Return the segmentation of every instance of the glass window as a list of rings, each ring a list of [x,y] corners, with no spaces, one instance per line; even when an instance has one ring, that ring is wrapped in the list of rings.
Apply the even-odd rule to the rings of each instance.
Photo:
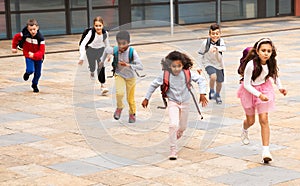
[[[0,38],[3,38],[1,39],[6,38],[7,38],[6,29],[6,24],[5,15],[4,14],[0,14],[0,22],[3,24],[0,24]]]
[[[170,0],[131,0],[131,4],[148,4],[153,3],[166,2],[170,2]]]
[[[279,13],[280,15],[285,14],[289,14],[293,13],[290,11],[292,10],[291,5],[291,0],[279,0]]]
[[[268,17],[272,17],[276,16],[276,0],[267,0],[266,3],[266,10],[267,8],[266,12],[266,16]]]
[[[71,8],[75,8],[86,7],[87,5],[87,1],[85,0],[72,0],[70,1],[71,5]]]
[[[87,28],[87,14],[86,10],[82,11],[72,11],[71,14],[71,32],[74,33],[82,33],[85,28]]]
[[[12,11],[16,11],[23,10],[21,11],[28,10],[36,10],[55,9],[61,9],[65,8],[64,0],[26,0],[11,0],[10,3],[11,12]]]
[[[48,12],[44,13],[38,13],[18,14],[13,14],[11,15],[12,27],[12,33],[14,34],[21,31],[21,29],[25,26],[28,19],[30,18],[34,18],[38,21],[41,32],[44,35],[66,34],[65,12],[52,12],[46,13]]]
[[[195,23],[208,22],[215,21],[216,17],[216,3],[214,2],[203,2],[201,3],[179,4],[179,24],[186,24]]]
[[[101,16],[103,18],[104,22],[104,26],[110,29],[110,28],[114,28],[114,27],[118,26],[119,22],[119,18],[118,9],[116,8],[108,8],[106,9],[94,9],[92,13],[93,16],[92,20],[97,16]]]
[[[253,18],[257,17],[257,0],[237,0],[233,1],[222,1],[222,6],[221,4],[222,11],[222,15],[221,17],[223,21],[228,20],[235,20],[242,19]]]
[[[169,6],[167,5],[155,5],[151,6],[144,6],[132,7],[132,22],[136,21],[147,20],[153,20],[166,21],[170,21],[170,15]]]
[[[4,0],[0,0],[0,11],[5,11],[5,5]]]
[[[118,5],[118,0],[93,0],[92,3],[93,6],[107,6]]]

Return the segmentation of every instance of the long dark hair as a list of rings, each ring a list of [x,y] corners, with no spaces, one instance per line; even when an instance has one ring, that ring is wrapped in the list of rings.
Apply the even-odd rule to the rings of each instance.
[[[265,79],[267,80],[270,77],[274,78],[275,80],[278,76],[278,69],[276,57],[277,56],[276,49],[272,41],[268,38],[263,38],[261,39],[255,43],[251,50],[249,52],[245,59],[244,57],[244,62],[242,65],[241,69],[241,73],[243,76],[246,65],[249,61],[253,60],[254,64],[254,68],[251,79],[254,81],[260,75],[262,71],[262,68],[261,61],[257,53],[257,52],[260,48],[262,44],[270,44],[272,48],[272,53],[270,57],[266,62],[269,70],[269,72]]]
[[[174,60],[180,60],[181,61],[183,65],[183,69],[190,69],[193,65],[193,63],[190,57],[185,54],[178,51],[171,51],[166,57],[162,59],[161,63],[162,65],[162,69],[165,70],[171,71],[170,66]]]

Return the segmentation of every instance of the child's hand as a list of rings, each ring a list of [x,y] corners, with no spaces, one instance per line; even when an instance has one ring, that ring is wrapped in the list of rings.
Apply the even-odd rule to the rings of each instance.
[[[119,61],[119,64],[122,66],[128,66],[129,67],[131,65],[123,61]]]
[[[35,53],[30,52],[28,53],[30,58],[33,58],[34,54]]]
[[[200,103],[202,103],[202,107],[206,107],[208,103],[208,101],[205,94],[200,94],[199,104]]]
[[[144,99],[142,103],[143,108],[147,108],[148,104],[148,100],[146,99]]]
[[[113,58],[113,55],[112,54],[108,54],[104,62],[112,62]]]
[[[12,49],[12,53],[17,53],[17,49]]]
[[[79,60],[78,65],[82,65],[83,64],[83,60]]]
[[[279,89],[280,93],[282,93],[285,97],[287,94],[287,90],[285,89]]]
[[[269,100],[267,96],[263,94],[260,94],[259,99],[260,97],[260,100],[264,101],[268,101]]]
[[[201,75],[202,71],[202,69],[197,69],[198,74]]]
[[[217,48],[216,47],[212,47],[211,50],[211,52],[215,53],[216,51],[217,53]]]

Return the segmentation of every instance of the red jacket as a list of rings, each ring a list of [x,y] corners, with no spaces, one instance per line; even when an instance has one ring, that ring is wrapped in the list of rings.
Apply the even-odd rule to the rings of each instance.
[[[18,42],[21,40],[22,40],[23,35],[26,38],[23,45],[23,54],[26,58],[30,58],[29,56],[29,52],[30,52],[34,53],[33,58],[30,59],[37,60],[43,60],[45,52],[45,42],[43,37],[41,33],[39,31],[33,38],[30,34],[26,29],[27,32],[24,33],[25,28],[23,31],[18,33],[14,35],[12,42],[12,49],[17,49]]]

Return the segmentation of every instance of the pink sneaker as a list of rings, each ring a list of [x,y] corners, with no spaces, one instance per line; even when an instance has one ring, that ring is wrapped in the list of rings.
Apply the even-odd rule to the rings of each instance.
[[[122,109],[123,108],[117,108],[114,113],[114,119],[119,120],[121,115]]]
[[[177,160],[177,151],[175,147],[171,147],[171,151],[169,157],[168,156],[169,160]]]
[[[129,121],[127,122],[131,123],[135,123],[136,119],[136,118],[135,114],[129,114]]]

